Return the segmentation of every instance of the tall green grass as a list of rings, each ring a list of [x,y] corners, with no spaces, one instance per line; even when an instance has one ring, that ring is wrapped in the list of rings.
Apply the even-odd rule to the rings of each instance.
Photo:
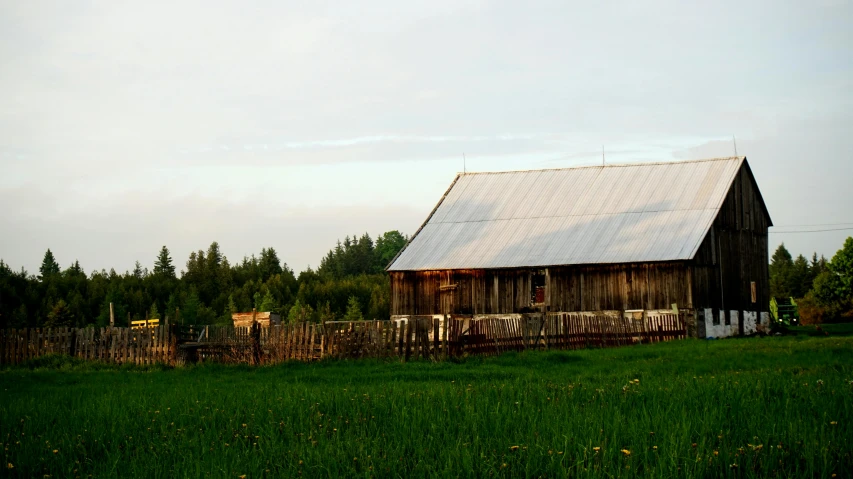
[[[101,368],[56,359],[0,372],[0,437],[4,477],[335,477],[615,477],[832,477],[851,477],[853,457],[853,338],[810,338],[801,336],[710,341],[686,341],[617,349],[511,354],[493,358],[472,358],[456,363],[409,363],[365,361],[288,364],[264,368],[205,366],[168,370]]]

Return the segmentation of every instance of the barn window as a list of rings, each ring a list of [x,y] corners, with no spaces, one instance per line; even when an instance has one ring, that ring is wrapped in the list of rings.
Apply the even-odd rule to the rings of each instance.
[[[720,325],[720,317],[719,310],[713,308],[712,313],[712,324],[715,325]]]
[[[543,304],[545,301],[545,276],[544,271],[535,271],[531,277],[531,304]]]

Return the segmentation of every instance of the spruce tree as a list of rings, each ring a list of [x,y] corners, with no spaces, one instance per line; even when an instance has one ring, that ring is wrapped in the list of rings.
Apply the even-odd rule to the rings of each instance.
[[[347,308],[343,321],[363,321],[363,316],[360,305],[358,299],[354,296],[350,296],[348,301]]]
[[[159,276],[174,278],[175,276],[175,268],[172,262],[168,248],[164,245],[161,249],[155,262],[154,273]]]
[[[43,280],[60,272],[60,267],[49,248],[45,253],[42,264],[39,269],[40,273],[39,279]]]

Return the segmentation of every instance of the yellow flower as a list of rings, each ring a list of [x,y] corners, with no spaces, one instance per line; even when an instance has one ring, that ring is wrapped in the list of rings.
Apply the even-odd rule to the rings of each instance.
[[[831,421],[830,424],[833,425],[837,425],[837,421]]]
[[[11,463],[8,463],[6,467],[8,468],[6,469],[13,469],[14,467],[15,466]]]
[[[622,449],[621,451],[625,456],[629,456],[631,455],[631,451],[626,449]]]
[[[719,454],[720,453],[716,450],[713,451],[714,456],[718,456]]]
[[[599,452],[601,448],[599,447],[593,447],[593,449],[595,452]]]
[[[53,451],[54,454],[57,454],[59,451],[55,449]]]
[[[512,446],[509,448],[511,451],[515,451],[519,449],[519,446],[515,445],[516,446]]]

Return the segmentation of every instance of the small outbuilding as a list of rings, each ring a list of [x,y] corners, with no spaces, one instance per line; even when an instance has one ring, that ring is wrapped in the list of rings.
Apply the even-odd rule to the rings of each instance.
[[[393,316],[450,314],[471,316],[533,312],[642,311],[681,309],[689,311],[697,337],[719,337],[753,332],[769,321],[768,229],[773,223],[745,156],[695,161],[631,164],[543,170],[458,174],[433,211],[388,268],[391,278],[391,312]]]
[[[281,324],[281,316],[278,314],[270,312],[245,312],[241,313],[232,313],[232,319],[234,327],[246,327],[251,326],[253,321],[256,320],[260,326],[264,327],[272,325],[277,325]]]

